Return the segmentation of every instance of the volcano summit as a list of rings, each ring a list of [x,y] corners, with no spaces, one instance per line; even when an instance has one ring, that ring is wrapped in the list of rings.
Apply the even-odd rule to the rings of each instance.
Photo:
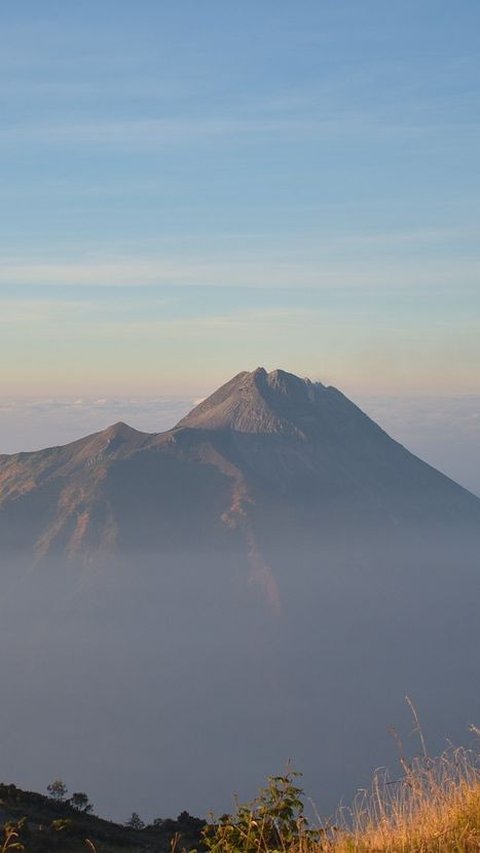
[[[2,551],[28,551],[39,560],[53,554],[75,557],[141,548],[161,552],[183,547],[249,548],[252,529],[265,544],[273,539],[278,545],[283,535],[326,536],[332,529],[355,530],[366,527],[394,531],[405,526],[437,528],[475,526],[480,523],[480,500],[405,450],[337,389],[278,370],[270,372],[261,369],[240,373],[198,405],[171,430],[158,434],[144,434],[122,423],[62,447],[0,457],[0,538]]]

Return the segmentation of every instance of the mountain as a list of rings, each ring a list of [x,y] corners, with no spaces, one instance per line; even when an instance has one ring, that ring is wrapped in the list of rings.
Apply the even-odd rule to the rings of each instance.
[[[387,529],[479,525],[480,500],[400,446],[337,389],[278,370],[269,373],[260,368],[239,374],[198,405],[171,430],[160,434],[144,434],[122,423],[62,447],[0,457],[0,539],[3,552],[29,551],[39,559],[55,554],[77,556],[138,549],[168,552],[184,546],[252,551],[253,539],[279,543],[283,533],[318,537],[339,529]]]

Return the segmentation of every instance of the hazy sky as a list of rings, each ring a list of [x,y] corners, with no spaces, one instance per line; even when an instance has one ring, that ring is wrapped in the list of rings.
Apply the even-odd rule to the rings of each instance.
[[[231,2],[99,0],[24,0],[0,5],[0,347],[2,395],[203,394],[241,369],[278,366],[334,384],[351,394],[474,394],[480,391],[479,276],[479,75],[480,7],[477,0],[404,2],[285,0]]]

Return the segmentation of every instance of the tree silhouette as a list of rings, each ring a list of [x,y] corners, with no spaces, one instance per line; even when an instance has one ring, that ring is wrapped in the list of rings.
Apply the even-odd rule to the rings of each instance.
[[[126,825],[131,828],[137,830],[142,830],[145,825],[143,821],[136,812],[132,812],[132,814]]]
[[[71,805],[76,809],[85,813],[92,812],[93,806],[89,801],[88,796],[83,792],[76,792],[71,795],[70,801]]]
[[[56,779],[47,786],[47,790],[51,798],[61,803],[65,799],[68,789],[62,779]]]

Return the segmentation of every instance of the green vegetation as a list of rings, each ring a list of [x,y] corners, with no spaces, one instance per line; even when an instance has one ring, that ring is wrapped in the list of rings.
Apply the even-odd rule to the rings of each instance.
[[[321,830],[311,830],[304,814],[303,791],[295,782],[301,774],[288,770],[283,776],[269,777],[267,786],[261,789],[257,798],[248,804],[238,804],[234,815],[224,815],[206,827],[203,834],[204,844],[212,853],[267,853],[271,851],[296,849],[300,843],[312,844],[320,839]]]
[[[205,845],[213,853],[477,853],[480,849],[480,769],[479,756],[464,749],[449,750],[437,759],[430,759],[425,755],[408,765],[402,758],[404,774],[398,781],[375,775],[371,790],[363,794],[350,810],[340,812],[335,820],[311,830],[303,814],[303,792],[295,783],[296,774],[270,778],[268,785],[252,803],[237,806],[233,815],[225,815],[204,830]]]
[[[451,749],[434,760],[428,757],[419,727],[423,755],[408,763],[400,750],[401,777],[394,779],[376,774],[369,791],[363,792],[350,809],[343,809],[331,820],[312,827],[305,814],[304,793],[299,784],[299,774],[289,769],[282,775],[270,777],[253,802],[236,805],[234,813],[211,819],[208,824],[183,812],[174,820],[158,818],[147,827],[135,811],[123,826],[99,818],[89,813],[91,805],[86,794],[78,793],[66,800],[66,786],[61,790],[57,780],[49,786],[50,797],[22,791],[13,785],[0,785],[0,808],[5,820],[0,853],[18,850],[27,853],[65,853],[89,850],[93,853],[168,853],[181,853],[188,850],[200,853],[475,853],[480,850],[480,755],[462,748]]]

